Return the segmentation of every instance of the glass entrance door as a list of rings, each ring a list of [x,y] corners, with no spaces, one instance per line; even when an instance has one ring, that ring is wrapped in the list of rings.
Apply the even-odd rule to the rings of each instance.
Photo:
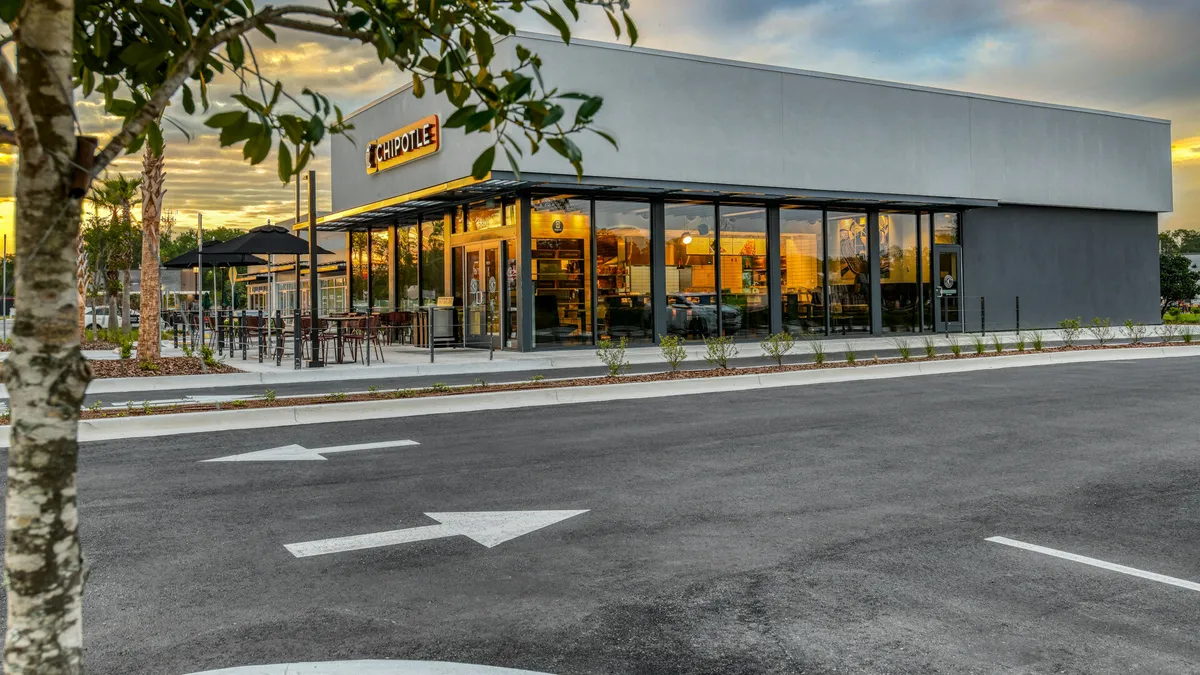
[[[961,262],[961,245],[935,245],[934,250],[934,277],[936,281],[935,292],[935,315],[938,322],[934,330],[946,332],[962,331]]]
[[[499,241],[464,246],[464,328],[467,345],[501,348],[501,294],[503,290],[501,275]]]

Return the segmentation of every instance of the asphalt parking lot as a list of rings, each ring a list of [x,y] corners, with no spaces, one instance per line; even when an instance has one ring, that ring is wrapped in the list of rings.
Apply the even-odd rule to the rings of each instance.
[[[1200,581],[1200,437],[1193,419],[1200,394],[1200,359],[1068,365],[722,394],[87,444],[81,453],[81,529],[91,574],[85,596],[86,654],[91,672],[171,674],[264,663],[374,659],[444,660],[566,674],[914,673],[1194,673],[1200,671],[1200,594],[1194,589],[986,540],[1001,537],[1184,581]],[[200,461],[295,444],[310,449],[341,448],[322,461],[206,462]],[[547,510],[581,512],[522,531],[512,515],[482,523],[462,514]],[[313,542],[337,551],[298,558],[287,545]],[[357,539],[357,551],[327,540],[384,532],[388,537]],[[420,445],[345,449],[409,439]]]

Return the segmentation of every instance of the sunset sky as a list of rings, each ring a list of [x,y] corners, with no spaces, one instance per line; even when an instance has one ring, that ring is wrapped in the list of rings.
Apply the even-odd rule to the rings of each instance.
[[[1175,193],[1175,213],[1161,217],[1162,228],[1200,228],[1200,47],[1200,15],[1195,0],[633,0],[632,7],[645,46],[727,58],[1167,118],[1173,121]],[[294,188],[279,185],[273,157],[256,168],[244,163],[238,149],[220,149],[215,135],[175,107],[176,120],[198,133],[189,143],[174,130],[168,136],[166,208],[175,210],[181,226],[194,225],[196,212],[203,212],[206,225],[253,226],[291,216]],[[349,112],[396,87],[408,78],[378,63],[371,50],[281,30],[279,44],[259,44],[259,65],[298,92],[305,86],[323,91]],[[0,232],[12,232],[12,154],[4,154],[0,164],[10,175],[0,182]],[[115,123],[102,118],[95,101],[81,101],[76,108],[85,131],[103,136],[113,131]],[[607,20],[595,13],[585,17],[579,36],[611,40]],[[317,162],[322,208],[329,207],[328,145]],[[136,176],[141,162],[126,157],[112,169]],[[547,30],[534,16],[517,21],[524,29]]]

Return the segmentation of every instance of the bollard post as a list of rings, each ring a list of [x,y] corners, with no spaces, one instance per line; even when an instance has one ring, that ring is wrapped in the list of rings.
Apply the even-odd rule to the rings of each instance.
[[[246,321],[246,311],[244,308],[241,313],[240,326],[239,330],[240,334],[242,356],[242,360],[247,360],[248,343],[248,339]]]
[[[1015,305],[1016,327],[1016,331],[1019,333],[1021,329],[1020,326],[1020,300],[1019,296],[1015,296]]]
[[[277,309],[274,321],[275,353],[275,361],[277,366],[281,366],[282,361],[283,343],[283,324],[281,310]]]
[[[980,310],[981,318],[981,334],[986,334],[986,318],[985,301],[985,297],[981,296]]]
[[[257,325],[258,347],[258,362],[263,364],[264,358],[264,354],[266,346],[265,341],[265,329],[263,312],[260,308],[257,313]]]
[[[293,333],[294,367],[297,371],[302,368],[302,358],[301,354],[302,346],[302,317],[301,310],[298,308],[293,311],[294,328]]]
[[[175,349],[179,349],[179,337],[177,324],[175,315],[172,313],[171,321],[173,336],[173,346]]]
[[[335,348],[337,349],[336,362],[339,364],[343,363],[343,354],[344,348],[343,337],[343,323],[340,321],[336,321],[335,332]]]
[[[427,342],[430,352],[430,363],[434,363],[435,359],[434,346],[434,330],[433,326],[434,322],[434,310],[430,308],[427,312]]]

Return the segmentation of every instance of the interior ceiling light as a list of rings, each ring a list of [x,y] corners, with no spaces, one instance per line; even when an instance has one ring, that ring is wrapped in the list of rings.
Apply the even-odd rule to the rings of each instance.
[[[682,242],[686,245],[692,243],[692,236],[690,231],[686,231],[682,237]]]

